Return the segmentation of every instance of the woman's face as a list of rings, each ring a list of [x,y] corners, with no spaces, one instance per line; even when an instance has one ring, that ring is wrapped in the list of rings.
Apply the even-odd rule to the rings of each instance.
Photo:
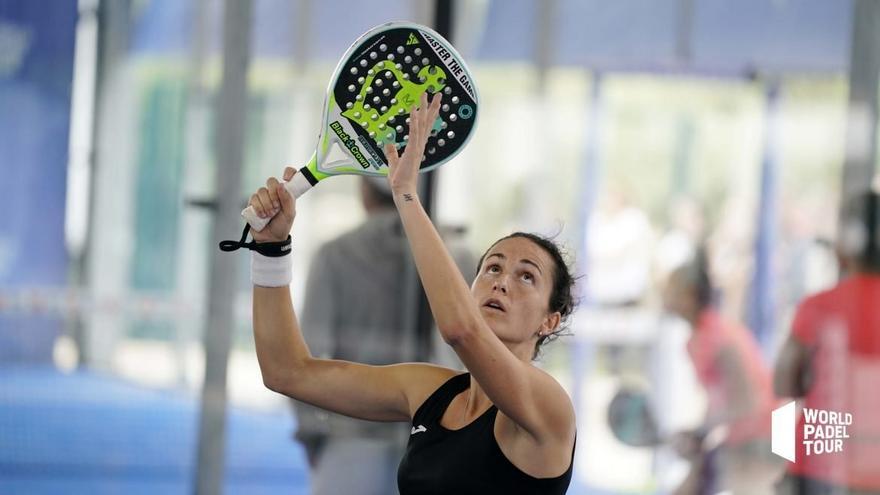
[[[690,286],[682,269],[679,269],[672,272],[669,277],[663,295],[663,300],[664,308],[669,312],[686,319],[696,310],[697,305],[693,290]]]
[[[517,343],[535,338],[541,333],[551,333],[559,323],[559,313],[551,313],[548,306],[553,287],[555,266],[551,256],[542,248],[530,240],[522,237],[515,237],[502,240],[492,246],[485,256],[479,271],[471,286],[472,293],[485,320],[503,342]]]

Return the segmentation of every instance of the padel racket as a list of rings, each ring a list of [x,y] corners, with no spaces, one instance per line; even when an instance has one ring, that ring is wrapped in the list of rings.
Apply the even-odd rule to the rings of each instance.
[[[624,444],[634,447],[657,447],[664,444],[671,444],[674,440],[674,435],[665,435],[660,433],[649,399],[647,391],[644,387],[630,383],[622,385],[615,394],[609,404],[607,414],[607,419],[609,427],[615,437]],[[710,429],[693,433],[703,452],[707,452],[719,446],[726,439],[728,432],[728,427],[722,423]]]
[[[473,78],[462,58],[448,41],[432,30],[416,23],[392,22],[371,29],[355,41],[342,57],[331,78],[325,100],[322,125],[316,150],[306,166],[299,169],[285,187],[294,197],[299,197],[325,178],[336,175],[387,176],[388,163],[383,151],[385,143],[392,143],[399,151],[406,147],[409,136],[409,113],[424,93],[444,93],[441,110],[427,141],[420,171],[430,170],[448,161],[464,148],[474,130],[478,114],[479,95]],[[260,218],[250,205],[241,214],[255,231],[261,231],[271,218]]]

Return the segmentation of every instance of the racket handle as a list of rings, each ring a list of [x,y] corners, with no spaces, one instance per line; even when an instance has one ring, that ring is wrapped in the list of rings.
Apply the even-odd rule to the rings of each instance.
[[[302,172],[297,171],[290,181],[282,183],[287,191],[296,198],[298,198],[307,191],[313,187]],[[249,206],[243,210],[241,214],[254,231],[259,232],[270,222],[273,217],[262,218],[258,216],[256,212],[252,206]]]

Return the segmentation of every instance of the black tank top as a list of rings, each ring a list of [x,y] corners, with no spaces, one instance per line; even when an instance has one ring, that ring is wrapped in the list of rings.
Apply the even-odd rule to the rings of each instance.
[[[469,388],[470,382],[469,372],[453,377],[436,390],[419,408],[414,415],[410,438],[398,471],[398,486],[400,495],[418,495],[519,494],[563,495],[571,482],[574,451],[568,470],[557,478],[535,478],[521,471],[508,460],[499,448],[494,433],[494,426],[497,410],[494,405],[473,422],[458,430],[448,430],[439,424],[446,409],[456,395]]]

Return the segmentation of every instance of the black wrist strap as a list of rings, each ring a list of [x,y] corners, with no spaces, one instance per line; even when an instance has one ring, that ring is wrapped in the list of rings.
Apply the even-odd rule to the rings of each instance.
[[[241,248],[246,248],[257,252],[262,255],[269,257],[281,257],[290,254],[292,240],[290,234],[285,241],[276,242],[258,243],[254,241],[246,242],[247,236],[250,230],[250,225],[246,223],[240,241],[228,240],[219,242],[219,247],[221,251],[228,252],[235,251]]]

